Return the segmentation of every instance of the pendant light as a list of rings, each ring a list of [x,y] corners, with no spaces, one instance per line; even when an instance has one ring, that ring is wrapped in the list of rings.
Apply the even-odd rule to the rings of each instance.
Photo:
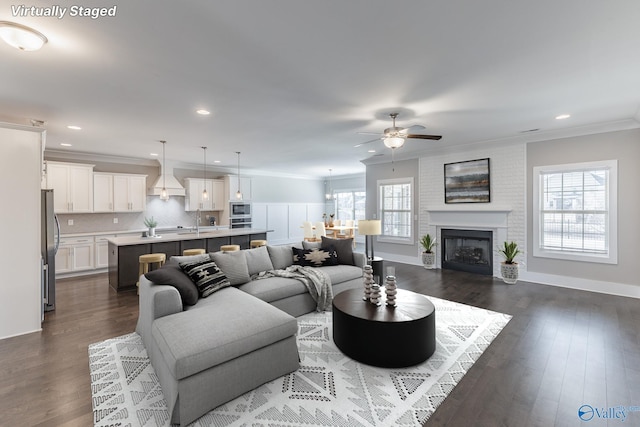
[[[202,148],[204,153],[203,168],[203,185],[202,200],[208,200],[208,195],[206,187],[206,153],[207,147],[205,146],[200,147]]]
[[[163,178],[163,185],[160,196],[160,200],[164,201],[168,201],[169,200],[169,196],[166,188],[166,184],[165,165],[166,165],[165,158],[165,149],[166,141],[162,140],[161,139],[162,146],[163,160],[161,173]]]
[[[237,175],[238,185],[238,189],[236,193],[236,199],[238,200],[242,200],[243,196],[241,191],[240,176],[240,154],[242,154],[238,151],[236,152],[238,159],[238,171]]]
[[[329,185],[329,192],[325,194],[326,201],[327,200],[331,200],[335,197],[334,196],[332,188],[332,169],[329,169],[330,174]]]

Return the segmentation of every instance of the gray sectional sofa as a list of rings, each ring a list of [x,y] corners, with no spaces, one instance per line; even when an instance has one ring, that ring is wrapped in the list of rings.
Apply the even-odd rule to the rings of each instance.
[[[298,369],[299,360],[296,342],[297,326],[296,317],[316,310],[318,305],[303,282],[289,277],[271,277],[263,272],[283,271],[294,264],[294,259],[310,255],[298,251],[295,258],[293,247],[302,245],[271,246],[226,253],[219,252],[192,257],[173,257],[164,268],[140,277],[139,290],[139,317],[136,330],[141,336],[152,364],[157,374],[171,414],[171,422],[182,425],[189,424],[212,409],[265,383]],[[365,254],[352,252],[350,238],[339,241],[327,239],[321,244],[325,248],[335,245],[338,264],[314,267],[330,280],[333,294],[362,285],[362,269],[365,263]],[[232,285],[221,288],[205,298],[198,298],[181,275],[179,264],[199,259],[211,259]],[[182,284],[173,283],[174,275]]]

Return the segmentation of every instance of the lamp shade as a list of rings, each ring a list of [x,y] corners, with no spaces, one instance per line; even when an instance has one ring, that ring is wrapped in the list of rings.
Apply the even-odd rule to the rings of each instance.
[[[381,235],[381,220],[358,220],[358,235]]]

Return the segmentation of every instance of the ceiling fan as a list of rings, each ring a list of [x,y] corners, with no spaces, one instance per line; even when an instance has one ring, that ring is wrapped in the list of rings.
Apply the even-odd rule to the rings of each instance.
[[[409,132],[416,130],[425,129],[425,127],[420,125],[413,125],[406,128],[396,127],[395,121],[399,113],[391,113],[390,116],[393,121],[393,126],[385,129],[382,134],[378,138],[355,145],[354,147],[358,147],[382,139],[384,143],[388,148],[395,149],[403,146],[406,139],[440,140],[443,136],[439,135],[414,134]],[[366,132],[358,132],[362,134],[371,134]],[[380,135],[376,133],[375,135]]]

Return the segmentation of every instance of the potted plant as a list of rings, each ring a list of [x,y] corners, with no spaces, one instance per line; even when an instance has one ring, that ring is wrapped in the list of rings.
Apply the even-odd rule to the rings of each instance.
[[[150,218],[146,218],[145,216],[144,222],[145,226],[147,226],[149,231],[148,232],[148,236],[150,237],[154,237],[155,235],[155,229],[157,225],[157,221],[152,217]]]
[[[503,247],[498,248],[498,252],[504,257],[504,261],[501,264],[501,274],[504,282],[508,284],[514,284],[518,281],[519,267],[518,263],[514,261],[515,257],[520,253],[522,253],[519,249],[517,243],[513,242],[514,241],[508,242],[505,241]]]
[[[422,258],[423,264],[426,269],[434,269],[436,266],[436,258],[435,253],[432,249],[437,245],[436,241],[431,238],[430,234],[425,234],[422,238],[420,242],[424,250],[422,253]]]

